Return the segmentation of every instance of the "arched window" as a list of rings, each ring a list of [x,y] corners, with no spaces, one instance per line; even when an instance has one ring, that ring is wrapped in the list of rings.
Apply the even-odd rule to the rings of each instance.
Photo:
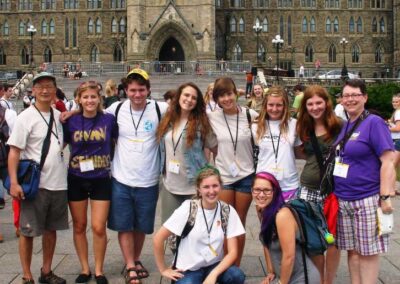
[[[69,40],[70,34],[69,25],[69,21],[67,17],[65,20],[65,46],[66,47],[68,48],[69,46]]]
[[[2,30],[3,36],[9,36],[9,25],[7,21],[5,21],[3,27],[3,32]]]
[[[258,17],[256,17],[255,24],[256,25],[262,26],[261,25],[260,21]]]
[[[48,32],[47,26],[47,22],[44,18],[41,23],[41,35],[47,35],[47,30]]]
[[[380,33],[384,33],[385,31],[385,22],[383,17],[382,17],[379,22],[379,29]]]
[[[302,23],[302,31],[303,33],[307,33],[308,31],[308,24],[307,19],[308,18],[304,17]]]
[[[374,17],[372,21],[372,31],[373,33],[377,33],[377,21],[375,17]]]
[[[329,33],[331,32],[331,21],[329,17],[328,17],[326,21],[326,32]]]
[[[4,50],[1,46],[0,48],[0,65],[5,65],[7,64],[6,59],[6,55]]]
[[[19,24],[19,30],[18,34],[21,36],[25,35],[25,33],[26,27],[24,22],[22,21],[20,21]]]
[[[88,34],[93,34],[94,30],[93,21],[91,18],[89,18],[88,23]]]
[[[280,18],[280,20],[279,33],[282,39],[284,36],[284,20],[282,15]]]
[[[266,52],[264,46],[261,44],[260,43],[258,50],[258,54],[257,54],[259,61],[264,62],[266,61]]]
[[[111,32],[113,33],[117,33],[118,31],[118,26],[117,22],[115,18],[113,18],[111,24]]]
[[[44,51],[43,57],[44,61],[44,62],[48,62],[48,63],[52,62],[52,53],[50,48],[48,47],[46,47]]]
[[[230,20],[230,31],[231,33],[235,33],[236,31],[236,20],[233,16]]]
[[[333,31],[334,33],[338,33],[339,31],[339,22],[338,17],[335,17],[333,25]]]
[[[287,42],[289,46],[292,44],[292,37],[291,22],[291,17],[289,14],[288,18],[288,22],[287,31],[288,37]]]
[[[50,35],[54,35],[55,33],[55,23],[53,19],[51,19],[49,23],[49,33]]]
[[[314,52],[312,45],[311,44],[307,46],[306,45],[305,54],[305,62],[313,62]]]
[[[233,53],[233,61],[241,61],[242,59],[242,50],[239,44],[238,43],[234,46]]]
[[[93,62],[100,62],[100,58],[99,58],[100,56],[99,51],[97,47],[97,46],[94,45],[91,50],[90,55],[90,61]]]
[[[353,17],[351,17],[349,23],[349,31],[350,33],[354,33],[355,31],[355,26]]]
[[[375,63],[382,63],[383,61],[384,52],[383,48],[380,44],[376,47],[375,54]]]
[[[73,47],[77,47],[77,21],[75,17],[73,20],[72,36],[72,45]]]
[[[332,44],[329,48],[328,55],[329,60],[327,61],[332,62],[336,62],[336,49],[335,45]]]
[[[119,25],[119,32],[121,33],[125,33],[126,31],[126,22],[125,18],[121,18]]]
[[[100,34],[102,31],[102,25],[101,20],[102,19],[98,18],[96,20],[95,26],[95,30],[96,34]]]
[[[239,31],[240,33],[244,33],[245,31],[245,23],[243,18],[240,18],[239,21]]]
[[[362,33],[362,20],[360,16],[357,21],[357,33]]]
[[[355,44],[356,45],[353,45],[351,49],[352,63],[359,63],[360,57],[360,50],[359,46]]]
[[[311,33],[315,33],[316,31],[316,24],[315,19],[313,16],[310,21],[310,31]]]
[[[116,62],[122,62],[123,60],[123,53],[122,48],[118,45],[117,44],[114,48],[113,55],[113,61]]]
[[[263,20],[262,27],[262,31],[264,32],[268,32],[268,20],[266,16]]]
[[[21,49],[21,65],[28,65],[30,62],[29,53],[27,48],[26,47],[23,47],[22,51]]]

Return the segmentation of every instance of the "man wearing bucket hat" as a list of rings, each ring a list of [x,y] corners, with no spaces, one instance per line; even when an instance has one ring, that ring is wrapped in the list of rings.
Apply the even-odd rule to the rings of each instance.
[[[63,159],[63,133],[62,126],[59,120],[60,112],[50,107],[56,93],[56,80],[54,76],[46,72],[42,72],[33,78],[33,92],[37,101],[18,116],[12,133],[8,141],[10,148],[8,163],[8,170],[11,182],[10,193],[14,199],[21,200],[19,253],[23,272],[22,284],[34,284],[31,268],[33,241],[34,237],[42,236],[43,262],[38,283],[63,284],[67,281],[52,272],[51,267],[57,239],[56,231],[68,229],[67,184],[67,169]],[[17,178],[17,169],[20,158],[33,160],[39,163],[44,141],[50,127],[51,131],[49,150],[40,174],[39,190],[33,199],[26,199]]]
[[[125,89],[128,99],[122,103],[117,102],[110,106],[106,111],[116,116],[119,129],[119,134],[112,165],[112,194],[108,225],[111,230],[118,231],[118,237],[126,267],[125,277],[126,283],[139,283],[139,279],[148,277],[149,273],[140,261],[141,252],[146,234],[153,234],[156,207],[159,189],[158,185],[160,169],[160,163],[159,146],[156,140],[156,130],[161,117],[166,111],[169,106],[165,103],[146,99],[150,93],[150,82],[148,73],[141,69],[135,68],[128,73],[125,82]]]

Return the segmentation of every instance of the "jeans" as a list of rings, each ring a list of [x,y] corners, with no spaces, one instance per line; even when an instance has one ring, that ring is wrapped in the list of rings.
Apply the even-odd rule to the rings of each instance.
[[[207,267],[204,267],[198,270],[194,271],[189,270],[184,272],[183,271],[184,277],[178,280],[175,284],[195,284],[202,283],[208,275],[220,262],[214,264]],[[234,265],[231,265],[226,271],[219,275],[217,279],[217,283],[222,284],[242,284],[245,280],[245,276],[241,269]]]

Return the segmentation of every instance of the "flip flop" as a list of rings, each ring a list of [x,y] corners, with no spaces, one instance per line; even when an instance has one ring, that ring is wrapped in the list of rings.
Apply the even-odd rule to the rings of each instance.
[[[146,278],[149,277],[149,273],[147,269],[145,268],[141,262],[142,261],[136,261],[134,262],[136,267],[138,266],[141,268],[136,268],[136,272],[140,279]]]
[[[131,267],[126,269],[126,274],[124,276],[125,280],[125,284],[134,284],[134,283],[136,284],[140,283],[140,276],[139,278],[138,273],[135,267]],[[134,276],[130,276],[130,272],[134,272],[138,275]],[[136,281],[133,283],[132,282],[132,281]]]

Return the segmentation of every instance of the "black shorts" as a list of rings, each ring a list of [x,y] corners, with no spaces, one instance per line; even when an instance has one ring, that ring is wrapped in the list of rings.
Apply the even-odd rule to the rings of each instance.
[[[89,198],[93,200],[104,200],[109,201],[111,198],[111,178],[107,177],[105,178],[96,178],[92,179],[82,178],[74,175],[68,174],[68,201],[81,201],[85,200]]]

